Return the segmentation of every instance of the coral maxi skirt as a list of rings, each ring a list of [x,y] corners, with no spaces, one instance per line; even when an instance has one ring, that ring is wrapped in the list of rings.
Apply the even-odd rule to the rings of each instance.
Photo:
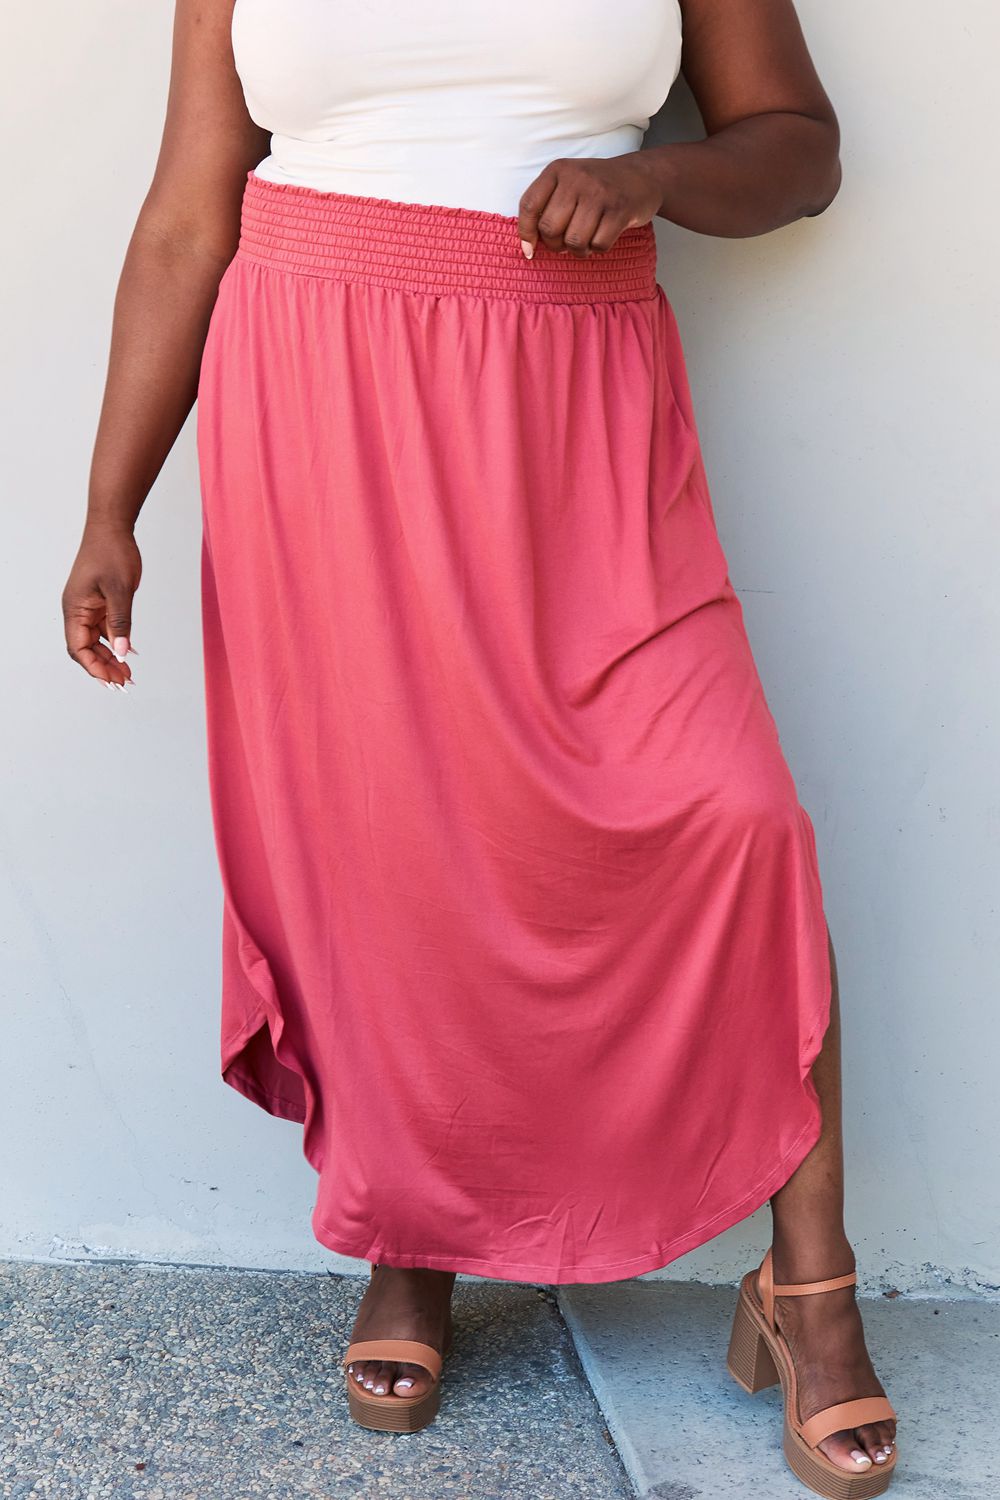
[[[660,1267],[750,1214],[786,1181],[817,1140],[822,1119],[810,1071],[829,1019],[831,972],[814,834],[778,742],[715,526],[675,318],[657,279],[653,226],[630,227],[604,256],[522,255],[513,216],[335,193],[263,180],[247,173],[239,248],[223,276],[204,348],[197,421],[203,507],[202,597],[210,795],[223,888],[222,1078],[267,1112],[303,1124],[303,1151],[319,1176],[311,1230],[322,1244],[349,1257],[551,1284],[622,1279]]]

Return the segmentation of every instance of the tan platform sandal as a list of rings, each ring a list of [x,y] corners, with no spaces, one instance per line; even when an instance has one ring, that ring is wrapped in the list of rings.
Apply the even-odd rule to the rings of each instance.
[[[774,1320],[774,1297],[826,1291],[856,1283],[856,1272],[817,1282],[774,1285],[771,1251],[769,1247],[758,1273],[748,1272],[741,1282],[727,1358],[728,1371],[744,1390],[751,1394],[780,1382],[784,1399],[784,1453],[790,1468],[803,1483],[826,1500],[866,1500],[887,1490],[896,1464],[896,1447],[884,1462],[853,1474],[833,1463],[816,1445],[833,1433],[868,1423],[896,1418],[896,1413],[886,1396],[871,1396],[834,1404],[815,1413],[804,1422],[799,1422],[796,1375],[789,1347]],[[755,1274],[759,1274],[760,1300],[754,1290]]]
[[[394,1432],[414,1432],[428,1425],[437,1414],[440,1406],[443,1357],[449,1352],[452,1341],[450,1336],[443,1353],[420,1341],[388,1338],[356,1341],[349,1345],[342,1361],[346,1377],[349,1412],[354,1420],[367,1429]],[[424,1367],[432,1375],[432,1383],[424,1393],[413,1396],[401,1396],[390,1391],[378,1396],[367,1393],[346,1371],[351,1362],[381,1360],[413,1363]],[[378,1264],[371,1263],[370,1280]]]

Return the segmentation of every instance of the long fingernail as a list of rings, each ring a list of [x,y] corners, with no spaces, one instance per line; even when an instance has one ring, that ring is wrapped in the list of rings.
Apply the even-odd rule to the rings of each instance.
[[[534,252],[534,247],[530,241],[522,239],[520,242],[524,256],[528,259],[532,259]]]
[[[123,661],[127,652],[129,644],[128,638],[124,636],[119,636],[114,639],[112,645],[112,649],[118,660]]]

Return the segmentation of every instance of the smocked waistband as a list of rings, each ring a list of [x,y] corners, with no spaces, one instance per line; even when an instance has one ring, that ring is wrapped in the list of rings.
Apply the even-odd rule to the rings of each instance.
[[[517,217],[487,211],[339,193],[259,178],[250,168],[243,195],[238,257],[285,271],[342,281],[358,281],[415,293],[460,294],[535,302],[591,303],[647,299],[657,294],[655,234],[651,223],[624,229],[610,250],[584,258],[553,252],[539,241],[532,261],[525,258],[520,246]]]

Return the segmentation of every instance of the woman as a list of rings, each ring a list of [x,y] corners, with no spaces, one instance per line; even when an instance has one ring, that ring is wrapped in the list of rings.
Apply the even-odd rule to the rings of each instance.
[[[798,800],[761,687],[713,518],[677,328],[655,271],[655,216],[707,235],[752,236],[824,210],[839,189],[838,127],[788,0],[533,0],[523,13],[449,0],[346,7],[292,0],[178,0],[163,146],[121,275],[83,539],[63,596],[68,652],[96,680],[124,690],[140,561],[133,530],[142,503],[196,397],[203,508],[202,592],[210,787],[223,890],[222,1077],[266,1111],[304,1124],[303,1149],[320,1176],[312,1229],[324,1246],[373,1264],[345,1360],[351,1414],[369,1426],[413,1430],[435,1415],[456,1272],[556,1284],[613,1280],[661,1267],[771,1201],[774,1242],[740,1288],[728,1368],[749,1390],[782,1379],[788,1461],[818,1493],[860,1497],[884,1490],[895,1462],[894,1416],[866,1352],[842,1210],[838,998],[810,819]],[[681,64],[708,130],[705,141],[638,149]]]

